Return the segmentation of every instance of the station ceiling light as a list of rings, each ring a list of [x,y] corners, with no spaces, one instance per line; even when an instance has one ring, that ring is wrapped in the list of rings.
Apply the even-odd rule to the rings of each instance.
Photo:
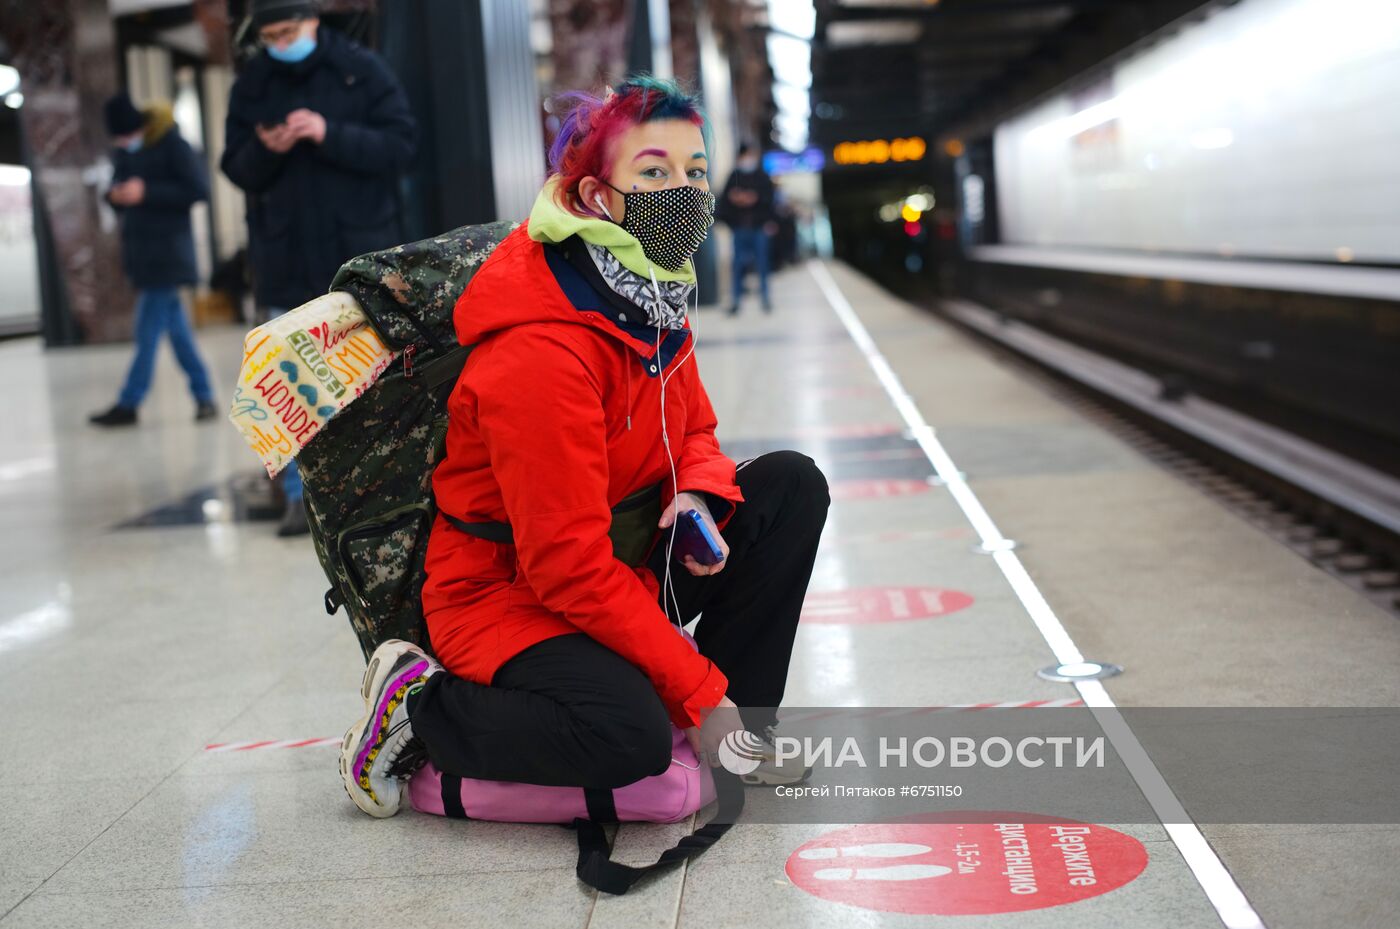
[[[6,96],[18,90],[21,84],[20,74],[13,66],[0,64],[0,97]]]
[[[811,113],[809,88],[796,87],[776,80],[772,88],[774,99],[780,111],[792,115],[807,118]]]
[[[813,0],[767,0],[767,4],[770,27],[801,39],[810,40],[815,34],[816,14]]]
[[[779,144],[788,151],[799,152],[807,146],[810,126],[811,50],[811,40],[815,32],[816,13],[812,0],[767,0],[770,31],[766,39],[769,62],[774,74],[773,98],[778,110],[776,125]]]

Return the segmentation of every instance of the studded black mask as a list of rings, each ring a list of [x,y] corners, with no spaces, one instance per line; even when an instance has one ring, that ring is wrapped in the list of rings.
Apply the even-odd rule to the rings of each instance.
[[[618,192],[623,195],[625,211],[621,226],[641,243],[644,253],[654,264],[675,273],[691,258],[705,238],[714,220],[716,199],[713,194],[693,185],[650,191]]]

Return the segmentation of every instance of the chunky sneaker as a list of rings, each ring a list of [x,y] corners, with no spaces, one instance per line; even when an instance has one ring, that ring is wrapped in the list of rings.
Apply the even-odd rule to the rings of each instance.
[[[785,759],[780,762],[776,759],[774,740],[775,724],[763,727],[760,737],[764,745],[757,768],[740,776],[740,780],[746,785],[757,786],[785,786],[803,783],[811,776],[812,768],[801,763],[800,759]]]
[[[340,769],[347,794],[361,810],[379,819],[393,816],[399,809],[403,782],[427,759],[421,741],[414,737],[406,703],[408,694],[423,685],[430,676],[444,669],[416,645],[400,640],[387,640],[373,653],[363,678],[361,692],[366,702],[366,715],[348,730],[342,743]]]

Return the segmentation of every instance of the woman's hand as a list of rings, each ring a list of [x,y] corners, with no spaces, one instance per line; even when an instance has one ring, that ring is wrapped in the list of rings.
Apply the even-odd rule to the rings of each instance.
[[[706,503],[699,495],[688,492],[681,492],[675,497],[672,505],[664,511],[658,525],[663,531],[671,528],[680,512],[693,509],[699,512],[707,528],[718,544],[725,557],[714,565],[702,565],[689,555],[684,556],[682,563],[692,575],[701,576],[717,574],[724,569],[730,549],[728,545],[719,531]]]
[[[718,765],[718,748],[724,737],[731,732],[745,729],[736,705],[726,696],[721,698],[720,703],[706,714],[702,726],[685,728],[684,733],[699,759],[713,765]]]

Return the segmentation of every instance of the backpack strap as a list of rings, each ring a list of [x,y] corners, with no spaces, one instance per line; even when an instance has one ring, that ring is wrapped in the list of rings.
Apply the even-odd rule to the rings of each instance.
[[[508,523],[500,522],[468,522],[440,510],[442,516],[453,526],[463,532],[481,539],[501,544],[514,544],[512,527]]]
[[[662,853],[656,862],[641,866],[630,866],[611,860],[611,851],[601,824],[590,819],[575,818],[573,825],[578,835],[579,856],[576,871],[577,877],[590,887],[611,894],[623,894],[642,878],[696,857],[713,845],[729,830],[742,811],[744,804],[743,786],[737,777],[721,768],[712,768],[719,810],[711,821]]]
[[[508,523],[491,521],[479,522],[469,522],[440,510],[445,519],[458,530],[482,539],[500,544],[514,544],[513,530]],[[657,483],[643,488],[629,495],[612,508],[614,515],[632,512],[660,500],[661,484]]]

